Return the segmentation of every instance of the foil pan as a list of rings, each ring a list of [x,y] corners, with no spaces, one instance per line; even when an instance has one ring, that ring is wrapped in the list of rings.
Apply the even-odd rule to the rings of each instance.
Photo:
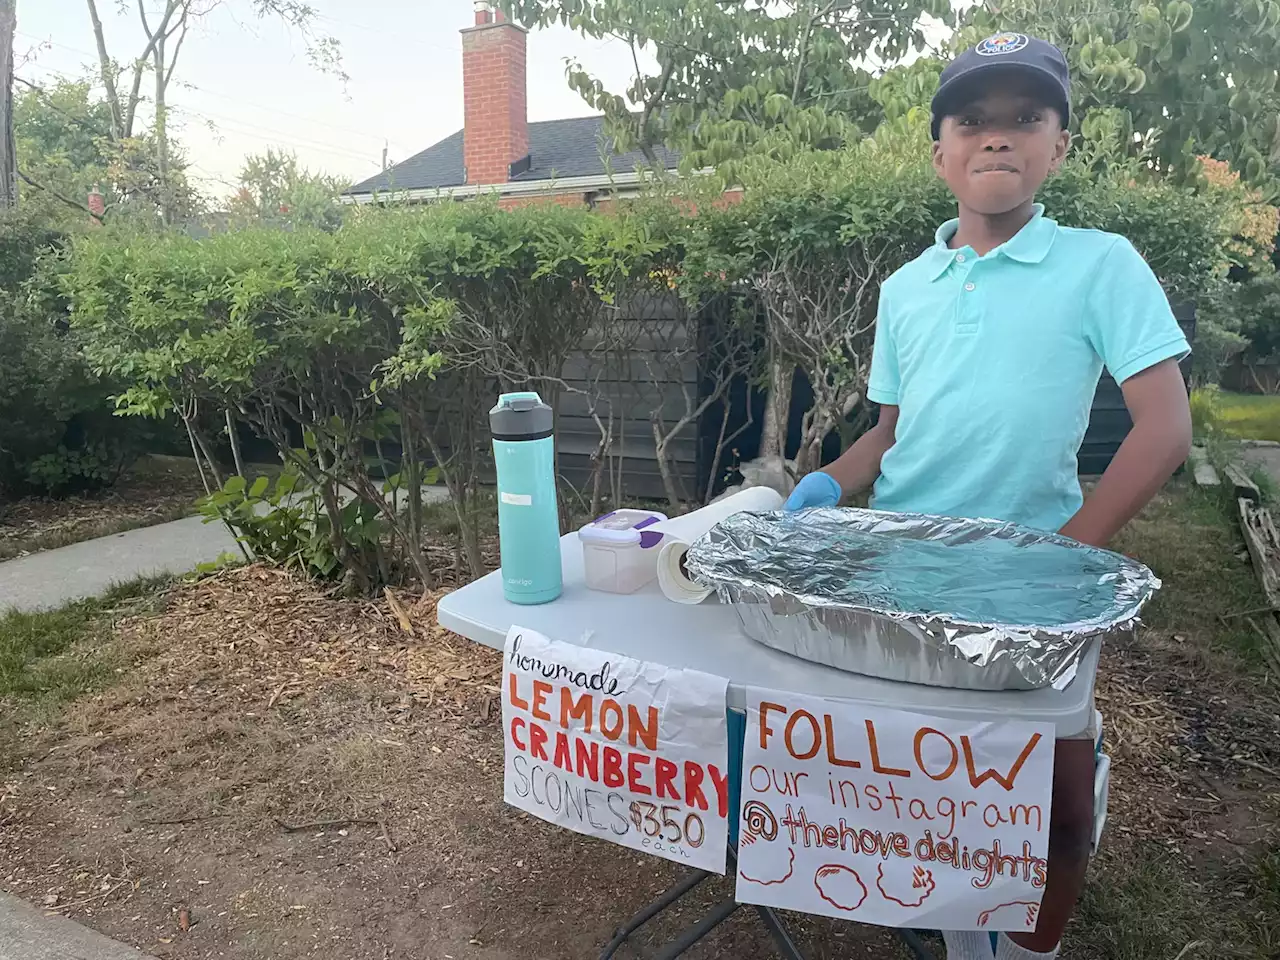
[[[731,604],[749,638],[803,659],[866,675],[944,687],[972,689],[1029,689],[1067,686],[1087,645],[1134,628],[1141,609],[1161,585],[1151,570],[1133,560],[1062,537],[1003,522],[832,508],[790,513],[739,513],[720,523],[691,546],[685,561],[690,576]]]

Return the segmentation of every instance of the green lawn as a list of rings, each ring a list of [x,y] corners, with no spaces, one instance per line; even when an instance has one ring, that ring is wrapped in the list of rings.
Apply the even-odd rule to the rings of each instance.
[[[43,701],[53,704],[72,699],[98,686],[111,676],[118,665],[111,646],[102,642],[111,637],[113,615],[153,595],[172,578],[166,576],[138,579],[112,586],[103,596],[74,602],[57,609],[37,612],[0,611],[0,706],[9,700]]]
[[[1232,436],[1242,439],[1280,441],[1280,396],[1247,395],[1224,392],[1218,394],[1215,406],[1218,421],[1224,430]]]

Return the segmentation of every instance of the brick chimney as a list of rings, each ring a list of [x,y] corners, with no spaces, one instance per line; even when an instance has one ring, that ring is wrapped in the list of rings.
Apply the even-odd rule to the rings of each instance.
[[[462,30],[464,101],[464,164],[467,183],[479,185],[503,183],[511,179],[513,165],[517,171],[528,164],[528,134],[526,87],[526,30],[506,21],[501,11],[494,10],[489,0],[475,0],[475,26]]]
[[[95,184],[92,189],[88,194],[87,203],[88,208],[91,213],[90,222],[92,226],[100,226],[105,215],[105,198],[100,189],[99,185]]]

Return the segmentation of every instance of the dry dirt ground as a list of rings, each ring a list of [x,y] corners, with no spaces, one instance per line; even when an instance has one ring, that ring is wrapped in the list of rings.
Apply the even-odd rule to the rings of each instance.
[[[574,960],[595,957],[617,924],[677,877],[676,867],[553,828],[502,805],[497,656],[435,626],[433,598],[400,597],[413,630],[408,634],[388,601],[335,601],[281,573],[253,566],[171,588],[152,610],[137,610],[117,623],[113,645],[121,665],[118,684],[28,721],[0,722],[0,887],[164,958],[391,960]],[[1158,515],[1135,534],[1168,562],[1197,568],[1218,565],[1230,589],[1211,576],[1185,585],[1190,607],[1160,607],[1137,639],[1107,648],[1099,693],[1115,768],[1107,838],[1064,955],[1075,960],[1164,960],[1280,957],[1280,703],[1274,678],[1228,647],[1212,625],[1223,605],[1257,603],[1221,528],[1182,520],[1174,526]],[[907,957],[884,930],[793,916],[800,943],[813,960]],[[687,957],[770,958],[766,933],[745,908]],[[658,927],[667,933],[693,920],[696,900]],[[709,881],[703,902],[730,892],[726,881]],[[1165,621],[1173,615],[1190,624],[1174,630]]]
[[[114,486],[94,495],[56,499],[31,497],[0,504],[0,560],[181,518],[194,513],[194,501],[205,493],[193,461],[189,458],[154,455],[142,458],[127,471]]]

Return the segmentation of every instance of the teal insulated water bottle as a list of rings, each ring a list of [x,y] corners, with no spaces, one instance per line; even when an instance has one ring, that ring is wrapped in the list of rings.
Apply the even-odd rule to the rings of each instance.
[[[505,599],[518,604],[539,604],[555,600],[562,592],[560,533],[554,463],[553,410],[534,392],[503,394],[490,412],[497,483],[501,573]]]

